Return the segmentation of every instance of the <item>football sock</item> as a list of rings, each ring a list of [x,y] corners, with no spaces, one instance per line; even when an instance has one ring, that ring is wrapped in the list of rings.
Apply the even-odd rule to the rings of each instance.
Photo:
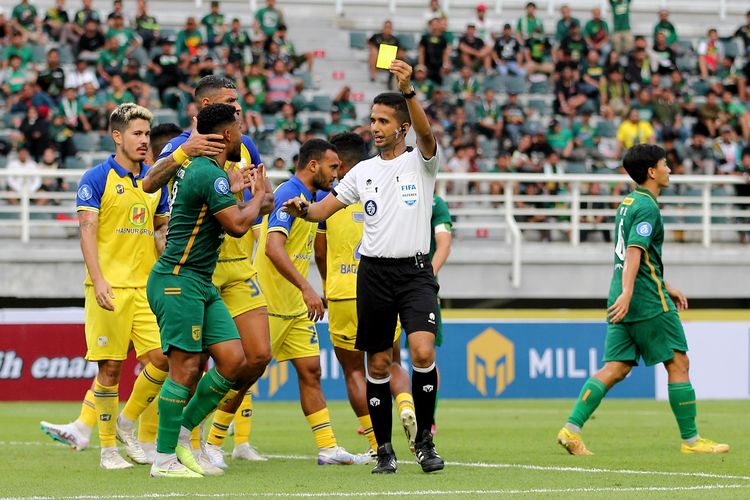
[[[412,381],[412,392],[414,399],[417,422],[417,434],[416,439],[420,440],[425,430],[430,432],[432,425],[436,399],[438,375],[435,362],[430,367],[422,368],[413,366]]]
[[[312,414],[305,416],[312,430],[318,449],[337,447],[337,442],[333,432],[328,409],[327,407]]]
[[[183,409],[185,408],[190,391],[189,388],[175,382],[171,378],[167,378],[165,381],[159,394],[158,405],[159,420],[158,427],[157,452],[164,454],[174,454],[183,418]]]
[[[97,414],[94,393],[90,388],[86,393],[81,406],[81,410],[77,421],[81,423],[90,429],[92,429],[96,423],[97,419]]]
[[[229,426],[233,419],[234,415],[221,410],[216,410],[207,440],[210,445],[222,446],[223,443],[227,436]]]
[[[100,446],[103,448],[116,447],[116,418],[118,407],[118,385],[110,386],[101,385],[96,379],[94,389],[94,397],[99,426]]]
[[[127,401],[125,406],[122,411],[122,416],[129,420],[132,424],[147,407],[159,392],[164,381],[169,373],[156,368],[153,364],[149,363],[143,369],[136,379],[130,396]]]
[[[668,393],[670,405],[677,422],[680,432],[681,438],[686,441],[695,438],[698,434],[696,423],[697,408],[695,392],[690,382],[672,383],[668,384]]]
[[[407,392],[404,392],[396,395],[395,399],[397,407],[397,413],[400,415],[404,409],[409,408],[414,412],[414,401],[411,394]]]
[[[581,429],[591,416],[597,408],[606,394],[608,390],[605,384],[595,377],[590,377],[586,382],[582,388],[577,401],[574,406],[568,421]]]
[[[374,379],[368,373],[366,384],[366,390],[369,414],[371,419],[375,440],[381,446],[391,442],[392,432],[392,402],[390,388],[390,376],[384,379]]]
[[[249,442],[252,426],[253,408],[252,395],[249,389],[242,400],[242,402],[234,416],[234,437],[235,445]]]
[[[372,450],[377,451],[378,445],[373,429],[370,415],[368,414],[358,417],[357,417],[360,425],[364,430],[363,434],[368,440],[370,446]]]
[[[209,370],[201,379],[197,385],[195,393],[185,408],[183,416],[183,426],[188,429],[194,429],[216,408],[218,404],[232,388],[233,382],[229,381],[219,374],[215,367]]]
[[[158,399],[149,404],[139,417],[138,434],[138,440],[143,443],[155,443],[159,420],[158,409]]]

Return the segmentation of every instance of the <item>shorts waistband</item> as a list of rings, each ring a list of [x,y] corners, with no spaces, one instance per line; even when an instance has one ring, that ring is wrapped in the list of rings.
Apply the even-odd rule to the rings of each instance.
[[[248,260],[247,257],[240,257],[240,258],[220,259],[217,260],[217,263],[227,263],[244,261]]]
[[[414,256],[402,258],[391,258],[371,257],[363,255],[361,257],[361,261],[379,265],[392,266],[412,265],[416,267],[423,268],[429,261],[429,256],[419,253]]]

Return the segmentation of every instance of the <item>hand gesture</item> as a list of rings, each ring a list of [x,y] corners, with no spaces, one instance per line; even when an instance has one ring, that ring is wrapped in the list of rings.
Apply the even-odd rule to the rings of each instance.
[[[251,186],[251,173],[252,165],[251,167],[241,168],[231,168],[227,170],[227,174],[230,184],[230,191],[234,194],[240,193],[246,188]]]
[[[215,156],[222,152],[225,147],[223,136],[219,134],[200,134],[197,130],[197,117],[194,117],[191,133],[186,142],[181,146],[184,153],[191,157],[200,156]]]
[[[102,308],[109,311],[114,311],[114,305],[111,299],[115,298],[112,288],[106,280],[102,279],[94,282],[94,288],[97,304]]]
[[[323,301],[319,295],[308,285],[303,292],[303,299],[308,309],[308,317],[311,321],[316,322],[322,319],[324,315],[324,308]]]
[[[400,90],[404,93],[408,92],[411,85],[412,67],[405,62],[397,59],[392,61],[392,62],[389,70],[397,79]]]
[[[263,163],[260,163],[257,168],[249,168],[250,179],[251,185],[249,186],[253,197],[254,198],[258,197],[262,199],[264,196],[266,187],[265,182],[266,178],[265,167]]]
[[[299,197],[295,197],[283,203],[283,210],[293,217],[304,219],[307,213],[309,206],[308,202]]]
[[[632,298],[632,295],[622,293],[616,300],[607,310],[608,314],[608,319],[613,323],[617,323],[623,320],[626,316],[629,310],[629,305]]]

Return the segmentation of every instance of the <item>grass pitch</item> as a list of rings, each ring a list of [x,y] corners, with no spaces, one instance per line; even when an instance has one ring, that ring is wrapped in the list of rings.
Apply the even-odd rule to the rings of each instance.
[[[39,430],[39,419],[64,423],[77,416],[79,406],[71,403],[0,403],[0,498],[66,498],[77,499],[292,497],[362,497],[411,496],[449,498],[494,497],[507,496],[581,498],[750,498],[750,456],[747,417],[750,412],[750,401],[699,403],[698,426],[704,436],[733,445],[730,454],[713,456],[686,456],[679,454],[679,435],[667,402],[635,400],[606,400],[585,430],[586,444],[596,455],[588,457],[570,457],[554,440],[570,409],[572,401],[493,400],[471,401],[440,401],[436,446],[447,463],[445,471],[427,475],[415,464],[399,428],[394,428],[394,444],[399,460],[399,472],[392,476],[373,476],[369,466],[317,466],[313,438],[297,404],[257,401],[251,442],[271,459],[262,463],[231,463],[226,476],[181,481],[149,478],[147,465],[124,471],[102,471],[98,466],[97,439],[85,452],[76,452],[53,442]],[[364,438],[356,434],[357,423],[347,403],[337,401],[329,406],[339,443],[352,451],[364,451],[367,446]],[[224,450],[232,451],[229,441]]]

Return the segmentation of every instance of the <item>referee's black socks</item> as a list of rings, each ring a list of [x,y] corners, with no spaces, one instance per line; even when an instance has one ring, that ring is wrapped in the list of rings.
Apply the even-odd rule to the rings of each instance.
[[[384,379],[374,379],[368,374],[367,376],[366,389],[369,413],[371,418],[374,435],[379,446],[383,445],[391,442],[392,422],[392,404],[390,386],[390,375]]]
[[[414,400],[417,423],[417,434],[416,438],[418,442],[426,429],[430,433],[433,421],[438,385],[438,376],[435,361],[428,368],[420,368],[413,365],[412,380],[412,392]]]

